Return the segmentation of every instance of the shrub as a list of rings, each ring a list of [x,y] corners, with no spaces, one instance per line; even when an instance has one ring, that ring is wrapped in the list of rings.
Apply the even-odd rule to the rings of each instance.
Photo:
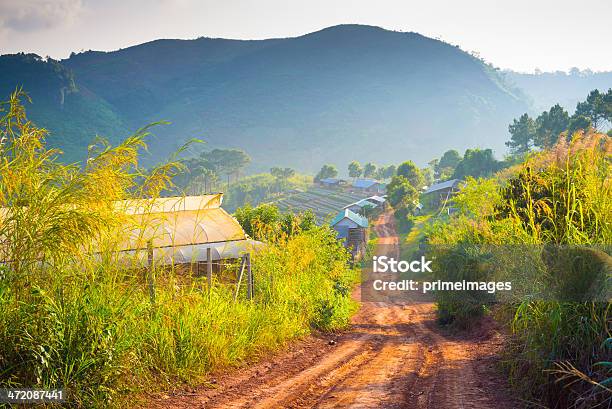
[[[253,238],[259,240],[276,240],[280,238],[294,235],[300,232],[310,230],[316,228],[316,219],[313,212],[309,210],[295,214],[291,213],[282,214],[276,205],[272,204],[262,204],[256,207],[252,207],[248,204],[236,210],[235,217],[248,235]]]

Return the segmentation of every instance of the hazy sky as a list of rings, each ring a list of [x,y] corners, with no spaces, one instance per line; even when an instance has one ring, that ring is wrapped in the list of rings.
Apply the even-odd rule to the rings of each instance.
[[[482,57],[499,67],[524,71],[543,70],[566,70],[574,66],[596,70],[612,70],[612,0],[330,0],[44,0],[0,0],[0,54],[25,51],[64,59],[72,51],[89,50],[113,50],[160,38],[195,38],[200,36],[251,39],[296,36],[337,24],[350,23],[370,24],[393,30],[414,31],[459,45],[465,50],[479,52]]]

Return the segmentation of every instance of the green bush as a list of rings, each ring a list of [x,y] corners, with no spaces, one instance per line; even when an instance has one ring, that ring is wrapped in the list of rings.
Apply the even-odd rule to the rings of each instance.
[[[296,214],[292,213],[281,213],[278,207],[273,204],[262,204],[256,207],[252,207],[248,204],[237,209],[235,213],[236,218],[246,233],[251,237],[258,240],[276,240],[280,238],[292,236],[300,232],[310,230],[316,228],[316,218],[313,212],[309,210],[304,211]]]
[[[432,277],[436,280],[447,281],[487,282],[492,280],[490,271],[487,267],[487,263],[491,261],[492,255],[485,250],[479,245],[459,244],[447,249],[438,248]],[[469,327],[474,318],[482,316],[487,305],[494,301],[493,295],[482,291],[464,290],[466,291],[440,291],[436,293],[439,320],[442,324],[465,328]]]

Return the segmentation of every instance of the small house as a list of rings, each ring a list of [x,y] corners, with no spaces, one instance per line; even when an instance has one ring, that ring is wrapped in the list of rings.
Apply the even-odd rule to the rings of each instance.
[[[386,206],[387,202],[386,198],[376,195],[366,198],[365,200],[379,207],[384,209]]]
[[[452,179],[447,181],[435,184],[429,187],[423,194],[428,196],[429,204],[433,207],[439,207],[443,204],[452,199],[453,196],[459,191],[461,183],[460,179]]]
[[[370,201],[363,199],[359,201],[348,205],[342,209],[347,209],[353,212],[367,217],[370,213],[370,211],[380,206],[379,205]]]
[[[344,245],[352,251],[353,255],[361,253],[365,247],[367,240],[368,219],[348,209],[344,209],[331,221],[330,225],[337,233],[337,238],[344,240]]]
[[[373,179],[356,179],[352,184],[352,189],[358,191],[373,194],[380,194],[385,192],[386,188],[385,184]]]
[[[342,179],[334,178],[324,178],[319,180],[319,184],[321,187],[330,188],[337,188],[346,184],[346,181]]]

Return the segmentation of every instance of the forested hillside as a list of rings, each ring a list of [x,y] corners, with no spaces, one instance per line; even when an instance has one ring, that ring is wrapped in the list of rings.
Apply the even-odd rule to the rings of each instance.
[[[508,87],[496,70],[454,46],[413,33],[393,32],[370,26],[343,25],[295,38],[255,41],[244,41],[202,38],[194,40],[160,40],[112,52],[83,52],[61,62],[37,63],[70,68],[75,90],[64,101],[32,110],[34,119],[44,114],[55,118],[48,126],[67,140],[57,140],[61,147],[78,140],[83,145],[91,139],[76,122],[87,122],[85,130],[114,136],[126,127],[134,129],[152,121],[167,119],[173,123],[155,131],[160,136],[150,143],[154,160],[164,156],[192,137],[204,138],[211,147],[236,147],[248,151],[253,157],[252,170],[267,170],[271,157],[281,165],[311,172],[330,160],[345,162],[352,160],[375,161],[383,154],[390,163],[405,157],[428,158],[440,155],[448,145],[462,149],[475,146],[493,147],[499,154],[504,148],[508,122],[528,108],[521,93]],[[0,72],[3,92],[21,83],[33,96],[55,80],[54,74],[37,75],[36,82],[16,71],[7,76],[4,63]],[[71,104],[83,109],[62,122],[51,110],[61,111]],[[54,86],[55,96],[61,87]],[[4,60],[18,57],[2,56]]]
[[[31,119],[51,131],[48,141],[51,146],[63,148],[67,158],[73,160],[85,158],[87,145],[92,142],[96,135],[104,136],[112,142],[119,142],[128,134],[123,120],[111,105],[81,84],[77,84],[73,73],[59,62],[50,59],[46,61],[34,54],[0,55],[0,95],[5,99],[18,87],[23,87],[33,102],[25,106]]]

